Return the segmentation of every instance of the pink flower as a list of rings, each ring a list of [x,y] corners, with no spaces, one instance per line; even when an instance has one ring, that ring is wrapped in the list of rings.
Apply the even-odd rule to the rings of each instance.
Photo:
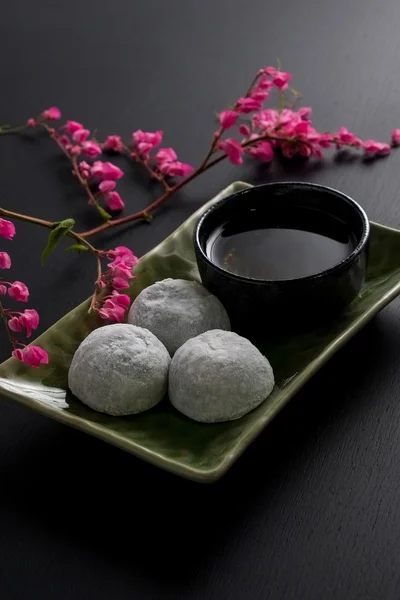
[[[277,71],[275,67],[270,66],[265,68],[264,67],[263,71],[266,75],[270,76],[274,76],[275,75]]]
[[[254,89],[257,90],[263,90],[268,92],[272,89],[273,85],[272,81],[267,78],[268,77],[264,77],[259,80],[259,81]]]
[[[309,125],[303,123],[303,121],[297,112],[292,111],[291,109],[285,108],[279,114],[279,126],[285,125],[289,128],[292,128],[301,123],[306,127]]]
[[[102,153],[102,151],[99,145],[92,141],[84,141],[82,144],[83,153],[87,156],[91,158],[93,158],[97,156]]]
[[[6,252],[0,252],[0,269],[9,269],[11,266],[11,259],[8,253]]]
[[[391,136],[392,145],[395,146],[399,146],[400,144],[400,129],[393,129]]]
[[[121,178],[124,174],[122,170],[116,166],[109,162],[95,161],[91,168],[91,174],[93,177],[97,177],[102,180],[117,180]]]
[[[378,153],[379,156],[385,156],[389,154],[390,154],[391,150],[390,145],[386,143],[381,143],[380,145],[380,149]]]
[[[161,173],[165,175],[183,177],[188,175],[192,173],[194,169],[191,165],[183,163],[179,161],[174,161],[176,162],[164,163],[160,164],[158,167]]]
[[[122,247],[118,247],[115,251],[107,251],[106,255],[114,260],[108,265],[110,269],[107,273],[110,277],[112,286],[117,290],[129,287],[129,280],[133,278],[132,267],[136,265],[138,261],[137,257],[128,248]]]
[[[67,121],[65,125],[65,128],[68,134],[72,135],[76,132],[80,130],[84,130],[84,128],[82,124],[78,122],[74,121]]]
[[[335,135],[335,139],[344,144],[351,144],[356,140],[356,136],[352,133],[348,131],[346,127],[341,127]]]
[[[112,275],[114,278],[116,277],[124,279],[128,281],[128,280],[132,278],[132,269],[126,263],[122,262],[119,263],[112,268],[111,267]]]
[[[113,287],[117,290],[120,289],[124,289],[129,287],[129,281],[121,277],[115,277],[117,278],[113,278],[112,283]]]
[[[113,322],[122,322],[124,318],[125,312],[125,308],[114,301],[108,298],[104,303],[102,308],[98,310],[99,315],[104,319]],[[127,296],[124,293],[123,296]]]
[[[305,120],[309,120],[310,117],[312,112],[312,108],[310,107],[301,107],[297,112],[300,117]]]
[[[242,164],[243,160],[242,155],[244,151],[240,143],[236,139],[232,138],[227,138],[226,140],[222,141],[217,146],[225,153],[232,164]]]
[[[105,192],[109,192],[112,190],[116,187],[116,183],[115,181],[107,180],[103,180],[99,185],[99,190],[104,193]]]
[[[29,295],[29,291],[26,285],[20,281],[16,281],[11,284],[11,285],[8,291],[9,295],[13,298],[18,301],[25,302],[27,302]]]
[[[58,139],[58,141],[61,145],[67,149],[70,149],[71,145],[71,143],[69,137],[66,135],[61,135]]]
[[[15,227],[13,223],[7,220],[0,218],[0,237],[2,237],[6,239],[12,239],[14,236],[16,232]]]
[[[121,294],[117,291],[115,289],[112,293],[112,298],[113,302],[122,307],[126,310],[130,305],[131,301],[130,297],[126,294]]]
[[[44,119],[49,120],[57,120],[61,118],[61,112],[59,108],[53,106],[46,110],[41,113],[41,115]]]
[[[390,152],[390,148],[389,144],[380,142],[371,139],[364,141],[363,146],[366,155],[371,156],[375,155],[382,156],[388,155]]]
[[[79,156],[80,155],[82,150],[80,146],[79,145],[75,145],[70,148],[69,149],[70,153],[75,156]]]
[[[311,146],[307,144],[301,144],[301,142],[298,146],[298,152],[301,156],[306,157],[310,157],[313,151]]]
[[[331,135],[328,133],[324,133],[326,134],[322,134],[319,136],[318,143],[319,145],[324,148],[329,148],[331,145]]]
[[[14,332],[21,332],[22,330],[22,325],[18,317],[14,316],[8,320],[8,327]]]
[[[116,267],[122,263],[128,267],[133,268],[139,261],[138,259],[130,249],[124,246],[117,246],[114,250],[110,250],[106,252],[107,257],[113,259],[113,261],[107,265],[112,269]]]
[[[103,306],[98,311],[101,317],[108,320],[112,322],[119,322],[123,321],[125,313],[131,302],[130,297],[126,294],[121,294],[115,289],[110,296],[106,297]],[[122,277],[122,281],[118,282],[125,287],[128,287],[128,282]]]
[[[39,322],[39,315],[36,310],[32,309],[27,309],[19,316],[19,321],[26,330],[26,335],[29,339],[31,336],[33,330],[37,329]]]
[[[159,163],[167,163],[175,161],[177,159],[177,155],[175,151],[171,148],[160,148],[154,157],[158,164]]]
[[[80,173],[83,177],[87,179],[90,175],[91,170],[91,166],[85,161],[81,161],[78,166]]]
[[[26,124],[28,127],[32,127],[36,126],[36,122],[34,118],[29,118],[26,123]]]
[[[287,158],[292,158],[295,156],[296,152],[296,147],[294,143],[288,142],[284,142],[280,144],[280,148],[283,155]]]
[[[277,71],[276,72],[273,78],[273,83],[278,89],[282,90],[287,88],[289,80],[292,78],[292,75],[289,73]]]
[[[122,136],[115,135],[111,135],[106,138],[103,147],[104,150],[110,150],[116,152],[121,152],[123,149],[123,143],[121,137]]]
[[[123,209],[125,205],[120,196],[118,192],[114,191],[110,191],[112,192],[108,192],[104,197],[104,200],[106,205],[109,209],[114,211],[121,210]]]
[[[239,113],[246,114],[258,110],[262,107],[262,101],[256,98],[248,97],[239,98],[236,104],[236,108]]]
[[[149,152],[153,149],[161,144],[163,135],[163,131],[159,130],[155,132],[143,132],[142,130],[138,130],[132,133],[132,137],[134,145],[136,146],[138,150],[145,158],[149,158]]]
[[[265,100],[269,97],[269,93],[266,91],[258,88],[254,88],[254,90],[252,90],[250,94],[251,98],[257,101],[261,104],[265,102]]]
[[[90,133],[91,132],[87,129],[77,129],[72,135],[72,137],[75,142],[80,143],[84,142],[89,137]]]
[[[262,131],[269,131],[277,126],[280,122],[280,115],[277,110],[271,109],[266,109],[254,115],[252,119],[254,128],[258,128]]]
[[[221,128],[224,130],[229,129],[235,124],[239,116],[239,115],[236,111],[230,110],[226,110],[222,112],[221,112],[219,117],[220,121]]]
[[[264,162],[269,162],[273,160],[274,156],[274,152],[273,147],[271,143],[267,141],[263,141],[248,149],[247,152],[250,156],[257,158]]]
[[[5,285],[1,284],[0,285],[0,295],[4,295],[7,294],[7,287]]]
[[[310,127],[309,122],[305,121],[301,121],[294,127],[295,133],[295,134],[299,135],[303,135],[307,137]]]
[[[33,367],[33,368],[37,368],[42,364],[48,364],[48,353],[44,350],[38,346],[26,346],[22,349],[17,349],[12,352],[12,355],[17,359]]]
[[[244,124],[240,124],[238,129],[241,134],[245,136],[249,136],[251,132],[248,126]]]

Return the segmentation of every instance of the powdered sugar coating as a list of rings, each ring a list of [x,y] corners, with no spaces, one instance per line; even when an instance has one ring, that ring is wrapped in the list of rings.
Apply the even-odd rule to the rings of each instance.
[[[137,296],[130,309],[128,316],[128,322],[138,326],[147,328],[162,341],[171,355],[183,344],[189,339],[211,329],[217,329],[230,330],[230,321],[226,311],[221,302],[199,283],[180,279],[172,279],[168,278],[158,282],[146,288]]]
[[[139,413],[151,408],[160,402],[166,393],[169,367],[171,358],[165,347],[150,331],[127,324],[112,324],[95,330],[87,336],[78,348],[73,358],[68,375],[68,381],[71,391],[85,404],[97,411],[117,416]]]
[[[177,350],[171,362],[169,377],[169,397],[171,402],[180,412],[197,421],[208,423],[220,422],[238,419],[258,406],[269,396],[274,387],[274,374],[269,362],[250,341],[232,332],[214,330],[209,331],[189,340]]]

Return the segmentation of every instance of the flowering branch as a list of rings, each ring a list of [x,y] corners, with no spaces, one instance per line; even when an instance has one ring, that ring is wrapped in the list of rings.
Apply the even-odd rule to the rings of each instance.
[[[72,229],[74,222],[71,218],[60,222],[53,222],[22,214],[0,208],[0,215],[14,219],[42,226],[50,230],[49,241],[42,255],[42,262],[54,249],[62,237],[70,237],[77,243],[68,249],[79,251],[87,250],[92,253],[96,261],[97,276],[88,312],[95,311],[102,318],[112,322],[121,322],[130,303],[129,295],[123,294],[119,290],[129,287],[129,280],[133,278],[132,269],[139,261],[129,248],[121,247],[107,251],[99,250]],[[0,314],[7,331],[10,342],[13,347],[12,355],[19,360],[28,364],[33,367],[37,367],[48,362],[48,356],[45,350],[37,346],[27,346],[16,339],[12,332],[21,332],[25,327],[27,338],[39,325],[39,315],[35,309],[27,309],[22,313],[9,310],[0,302]],[[0,295],[8,295],[18,301],[26,302],[29,296],[29,290],[24,283],[17,281],[12,283],[0,279]],[[10,221],[0,218],[0,237],[12,240],[15,234],[15,225]],[[0,252],[0,269],[7,269],[11,268],[11,259],[7,252]],[[102,258],[109,259],[108,268],[103,273]]]
[[[289,159],[299,156],[303,158],[323,158],[323,151],[330,148],[360,150],[370,159],[388,155],[392,147],[400,145],[400,129],[392,130],[391,144],[370,139],[363,141],[344,127],[334,132],[319,132],[312,125],[310,107],[294,108],[301,94],[288,86],[292,76],[278,66],[259,69],[245,94],[218,115],[219,125],[212,137],[209,148],[200,164],[195,168],[179,160],[176,151],[170,147],[161,147],[164,133],[160,130],[154,132],[134,131],[130,142],[124,142],[119,135],[109,135],[102,143],[78,121],[68,121],[55,128],[49,123],[61,119],[61,111],[56,107],[51,107],[19,127],[0,126],[0,135],[16,134],[29,129],[44,129],[72,165],[72,174],[104,221],[86,232],[76,233],[74,219],[52,222],[0,208],[0,217],[24,221],[44,227],[50,231],[47,245],[42,254],[42,261],[51,253],[63,237],[73,239],[75,243],[67,249],[92,252],[96,262],[96,277],[89,310],[97,312],[101,318],[113,322],[121,322],[129,305],[129,296],[120,292],[128,287],[133,276],[132,269],[139,261],[130,249],[122,247],[104,251],[89,243],[88,238],[108,229],[140,220],[151,221],[151,215],[159,206],[200,175],[225,159],[239,166],[249,157],[269,164],[278,153]],[[123,216],[116,214],[124,209],[124,202],[116,189],[117,181],[125,174],[118,166],[104,159],[104,155],[110,153],[123,155],[147,171],[149,176],[163,187],[163,193],[142,210]],[[21,313],[11,311],[0,303],[0,313],[14,349],[13,356],[34,366],[47,362],[47,354],[40,348],[25,345],[16,340],[13,332],[20,332],[24,327],[28,338],[40,321],[36,311],[28,309]],[[0,295],[7,295],[19,301],[26,301],[29,293],[24,283],[1,281]],[[16,230],[13,222],[0,218],[0,236],[11,240]],[[278,92],[279,108],[265,108],[264,105],[274,90]],[[12,265],[8,253],[0,251],[0,269],[8,269]],[[103,269],[103,259],[108,260],[107,268]]]

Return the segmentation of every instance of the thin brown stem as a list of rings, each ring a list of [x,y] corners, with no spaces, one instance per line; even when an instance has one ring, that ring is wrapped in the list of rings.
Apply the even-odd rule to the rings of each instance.
[[[148,162],[141,157],[139,153],[133,152],[128,146],[124,144],[123,149],[126,156],[139,164],[144,167],[152,179],[154,179],[160,183],[164,188],[166,192],[172,189],[167,182],[165,178],[154,169],[151,166]]]
[[[8,324],[8,322],[5,310],[1,301],[0,302],[0,313],[8,335],[9,340],[13,347],[14,349],[16,345],[14,337],[12,334]]]
[[[92,296],[89,309],[89,312],[91,312],[95,306],[97,301],[97,294],[99,290],[100,292],[100,288],[99,286],[102,275],[102,267],[99,253],[96,250],[95,255],[97,263],[97,278],[95,282],[95,288],[93,293]]]
[[[217,131],[214,134],[213,139],[208,152],[200,165],[199,169],[202,169],[207,163],[209,159],[214,152],[223,131],[222,127],[219,127]],[[244,97],[248,97],[253,89],[259,78],[261,77],[262,73],[260,72],[255,75],[248,88]],[[234,103],[233,110],[236,110],[238,106],[238,103]]]
[[[10,127],[6,125],[0,126],[0,135],[9,135],[19,133],[27,129],[29,127],[25,124],[20,126],[14,127]]]
[[[57,223],[26,215],[18,213],[2,208],[0,208],[0,216],[2,216],[35,224],[51,229],[55,227]]]
[[[252,90],[255,85],[260,77],[261,77],[262,73],[260,73],[260,72],[256,74],[251,83],[249,87],[246,92],[245,97],[248,97]]]
[[[34,217],[2,208],[0,208],[0,216],[6,217],[17,220],[30,223],[39,225],[48,229],[54,229],[60,222],[53,222]],[[74,239],[78,242],[85,245],[88,249],[94,253],[98,253],[97,249],[79,234],[73,231],[74,230],[69,230],[66,235]]]

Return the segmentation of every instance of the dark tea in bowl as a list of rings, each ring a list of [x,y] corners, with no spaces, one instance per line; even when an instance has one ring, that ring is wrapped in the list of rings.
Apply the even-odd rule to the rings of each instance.
[[[194,241],[197,261],[203,284],[222,301],[236,330],[248,333],[259,328],[308,327],[322,319],[328,319],[342,311],[359,293],[365,277],[369,231],[369,223],[364,211],[355,201],[340,192],[320,185],[296,182],[267,184],[244,190],[225,199],[214,205],[201,217],[195,230]]]

